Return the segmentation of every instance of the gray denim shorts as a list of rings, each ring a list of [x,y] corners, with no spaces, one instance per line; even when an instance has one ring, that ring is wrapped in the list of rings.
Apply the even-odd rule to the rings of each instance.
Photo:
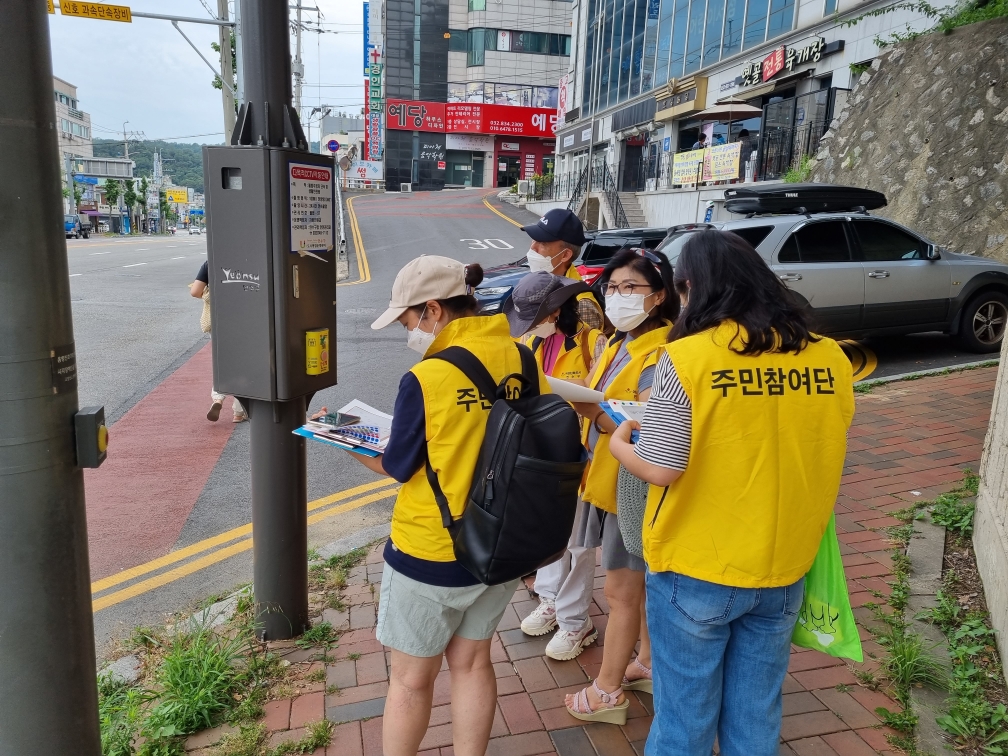
[[[415,657],[429,657],[441,655],[454,635],[471,640],[485,640],[491,638],[518,585],[518,580],[499,585],[489,586],[481,584],[463,587],[449,587],[435,586],[420,582],[399,573],[387,564],[383,568],[376,632],[377,638],[383,645]]]

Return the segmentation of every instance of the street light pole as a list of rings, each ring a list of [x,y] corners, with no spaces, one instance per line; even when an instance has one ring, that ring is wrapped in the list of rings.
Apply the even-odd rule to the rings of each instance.
[[[224,118],[225,141],[229,140],[234,129],[236,120],[235,97],[229,88],[234,80],[234,71],[231,44],[232,27],[222,25],[218,27],[219,31],[220,61]],[[218,8],[219,20],[228,21],[228,0],[218,0]],[[225,81],[228,86],[222,86]]]
[[[83,471],[77,466],[74,430],[78,401],[67,253],[62,227],[61,166],[53,130],[56,118],[52,89],[51,45],[46,7],[42,2],[6,3],[0,17],[0,68],[0,205],[6,212],[0,227],[0,608],[0,750],[5,754],[48,754],[101,755]]]

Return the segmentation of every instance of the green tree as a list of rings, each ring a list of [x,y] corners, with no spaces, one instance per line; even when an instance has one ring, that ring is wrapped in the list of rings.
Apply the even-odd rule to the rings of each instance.
[[[103,190],[108,204],[110,208],[110,218],[109,229],[111,232],[111,208],[114,206],[118,207],[118,200],[121,195],[121,186],[117,180],[111,179],[106,179],[103,185]]]
[[[137,204],[138,196],[135,190],[133,180],[125,180],[125,190],[123,193],[123,201],[131,219],[133,216],[133,207]],[[131,233],[134,231],[134,225],[131,221],[130,227]]]
[[[236,41],[235,34],[232,28],[230,35],[230,42],[232,65],[232,71],[235,72],[231,84],[232,90],[237,92],[237,80],[236,76],[237,70]],[[212,84],[214,88],[220,90],[223,88],[221,78],[215,74]],[[212,42],[211,47],[219,55],[221,51],[220,45],[216,42]]]

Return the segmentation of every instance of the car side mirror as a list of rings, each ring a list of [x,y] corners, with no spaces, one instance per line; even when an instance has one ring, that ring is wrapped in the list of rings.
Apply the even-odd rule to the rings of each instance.
[[[935,245],[932,244],[928,245],[926,255],[928,260],[937,260],[941,258],[939,248]]]

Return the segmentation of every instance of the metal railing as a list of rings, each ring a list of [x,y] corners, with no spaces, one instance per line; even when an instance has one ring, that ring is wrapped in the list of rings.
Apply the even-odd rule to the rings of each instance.
[[[589,169],[590,171],[590,188],[592,193],[603,194],[606,202],[613,217],[613,228],[628,228],[629,224],[619,194],[616,182],[608,166],[603,162],[590,168],[586,167],[578,177],[568,205],[569,210],[577,212],[589,188]],[[585,222],[586,227],[593,226],[590,222]]]
[[[757,165],[757,179],[778,179],[805,156],[812,156],[818,151],[819,143],[829,124],[823,121],[817,121],[795,127],[767,127],[760,137],[760,147]]]
[[[531,179],[531,185],[528,199],[538,201],[556,201],[567,200],[572,196],[576,189],[580,174],[570,172],[563,174],[555,175],[551,174],[537,179]]]

